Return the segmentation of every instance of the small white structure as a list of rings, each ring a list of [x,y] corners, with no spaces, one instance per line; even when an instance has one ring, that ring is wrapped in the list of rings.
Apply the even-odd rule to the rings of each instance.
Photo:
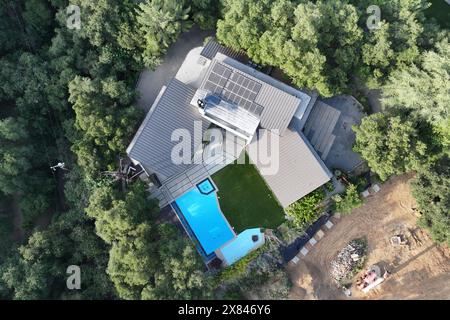
[[[322,230],[318,230],[315,237],[317,237],[319,240],[324,237],[324,232]]]
[[[373,191],[376,193],[380,191],[380,186],[378,184],[374,184],[372,187]]]
[[[309,241],[309,243],[313,246],[318,242],[316,240],[313,236]]]
[[[297,264],[300,259],[296,256],[294,256],[294,258],[290,261],[293,262],[295,264]]]
[[[364,198],[368,197],[370,194],[368,189],[365,190],[361,193]]]
[[[329,219],[325,224],[325,226],[329,229],[331,229],[334,225]]]
[[[309,250],[304,247],[303,247],[300,252],[303,256],[306,256],[308,254]]]

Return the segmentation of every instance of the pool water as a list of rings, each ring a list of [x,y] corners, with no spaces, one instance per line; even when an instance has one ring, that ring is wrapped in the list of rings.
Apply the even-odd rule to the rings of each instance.
[[[206,183],[203,190],[209,191],[209,194],[203,194],[199,187],[193,189],[175,200],[177,213],[182,215],[197,239],[206,255],[209,255],[224,244],[235,237],[234,233],[220,209],[215,192],[212,192]],[[209,180],[210,187],[215,188]]]

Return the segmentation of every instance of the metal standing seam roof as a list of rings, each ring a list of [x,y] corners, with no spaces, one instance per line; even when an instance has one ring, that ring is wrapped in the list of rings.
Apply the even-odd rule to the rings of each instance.
[[[257,95],[254,98],[253,103],[263,108],[260,116],[261,122],[260,124],[262,128],[270,129],[278,129],[281,136],[288,126],[301,102],[300,98],[284,90],[288,87],[254,69],[228,57],[218,53],[212,62],[205,76],[201,86],[202,89],[207,89],[208,83],[210,76],[217,64],[224,66],[232,72],[227,78],[225,82],[216,83],[215,93],[226,99],[229,91],[230,83],[236,74],[243,76],[260,85]],[[293,87],[290,91],[294,91]]]
[[[300,103],[300,99],[286,93],[279,89],[269,85],[263,85],[258,95],[255,100],[256,103],[265,107],[261,115],[261,127],[269,129],[280,129],[280,135],[283,135]]]
[[[330,180],[332,175],[302,135],[293,129],[289,127],[286,131],[285,135],[279,137],[279,164],[278,171],[274,174],[270,175],[264,174],[263,170],[265,167],[258,159],[257,139],[268,138],[268,142],[267,154],[271,153],[270,144],[272,132],[268,130],[260,130],[252,142],[247,147],[248,154],[251,161],[258,169],[266,182],[283,207],[285,208]]]
[[[187,129],[191,134],[191,149],[192,155],[201,141],[194,141],[194,122],[201,121],[202,129],[202,133],[207,129],[210,123],[201,116],[196,107],[191,105],[190,102],[196,90],[176,79],[172,79],[167,86],[157,99],[141,125],[127,151],[128,155],[133,159],[140,162],[143,166],[158,174],[159,179],[164,180],[187,169],[191,165],[183,164],[174,164],[171,158],[172,149],[178,142],[172,142],[171,139],[172,132],[177,129]]]
[[[220,44],[214,40],[210,40],[204,47],[201,52],[200,55],[204,56],[204,57],[209,59],[212,60],[218,52],[219,52],[232,58],[240,61],[244,61],[248,59],[247,58],[244,52],[239,52],[232,49],[224,46]]]

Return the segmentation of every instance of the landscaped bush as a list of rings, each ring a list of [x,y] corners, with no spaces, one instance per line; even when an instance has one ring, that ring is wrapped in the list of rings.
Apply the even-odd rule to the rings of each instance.
[[[292,204],[286,209],[286,213],[293,218],[293,222],[295,226],[301,228],[313,222],[317,219],[318,215],[317,208],[320,203],[324,200],[325,196],[324,190],[321,188],[319,188]]]
[[[330,193],[334,191],[334,186],[332,181],[331,180],[329,181],[324,185],[324,189],[328,192]]]
[[[269,299],[286,299],[292,285],[284,269],[279,266],[281,257],[278,250],[278,246],[272,246],[270,242],[266,242],[265,246],[252,253],[235,264],[223,270],[217,280],[223,281],[225,291],[220,298],[227,299],[250,299],[254,300]]]
[[[218,286],[224,283],[233,279],[236,279],[242,276],[246,273],[249,263],[263,252],[265,245],[252,252],[233,264],[221,270],[221,272],[216,276],[215,280],[216,286]]]
[[[355,208],[361,205],[363,201],[360,197],[356,186],[352,184],[350,184],[347,188],[344,195],[339,194],[332,197],[335,203],[335,209],[337,212],[344,213],[349,213]]]
[[[356,186],[356,190],[359,192],[363,192],[368,186],[368,182],[364,176],[364,174],[363,174],[356,176],[352,176],[348,178],[348,179],[351,184]]]
[[[225,292],[221,298],[224,300],[244,300],[245,298],[242,294],[238,285],[236,284],[234,285],[232,285],[228,286]]]
[[[278,236],[280,240],[287,244],[291,243],[292,242],[297,238],[304,234],[305,228],[300,228],[295,225],[293,221],[288,220],[278,227],[276,231],[276,235]]]
[[[292,284],[285,270],[281,269],[273,269],[270,273],[265,276],[265,281],[257,282],[253,285],[248,287],[247,298],[254,300],[278,300],[287,299],[291,288]]]

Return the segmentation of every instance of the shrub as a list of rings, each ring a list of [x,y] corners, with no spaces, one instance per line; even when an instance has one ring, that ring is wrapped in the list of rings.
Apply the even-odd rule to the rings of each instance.
[[[332,197],[335,203],[335,208],[337,212],[345,213],[349,213],[355,208],[361,205],[363,201],[360,197],[356,186],[352,184],[350,184],[347,188],[344,196],[340,195],[336,195]]]
[[[334,186],[332,181],[331,180],[329,181],[324,185],[324,189],[328,192],[330,193],[334,191]]]
[[[318,216],[317,212],[317,208],[320,203],[324,200],[325,196],[323,188],[319,188],[292,204],[286,209],[286,213],[293,218],[293,222],[295,226],[300,228],[311,223],[315,221]]]
[[[368,182],[364,176],[363,175],[359,175],[357,176],[353,176],[348,178],[349,182],[354,185],[356,186],[356,190],[359,192],[363,192],[367,187],[368,186]]]
[[[215,285],[218,286],[227,282],[231,280],[238,279],[246,274],[249,263],[258,256],[264,251],[265,245],[253,251],[233,264],[221,270],[219,274],[215,277]]]
[[[277,228],[276,233],[280,240],[287,244],[291,243],[292,242],[297,238],[304,234],[305,230],[305,228],[300,228],[295,225],[292,221],[287,220]]]
[[[284,268],[280,268],[280,259],[278,247],[272,247],[267,243],[264,247],[264,252],[256,256],[247,264],[245,272],[241,276],[234,278],[226,284],[226,290],[222,299],[254,299],[258,300],[277,299],[285,299],[287,298],[292,285]]]

